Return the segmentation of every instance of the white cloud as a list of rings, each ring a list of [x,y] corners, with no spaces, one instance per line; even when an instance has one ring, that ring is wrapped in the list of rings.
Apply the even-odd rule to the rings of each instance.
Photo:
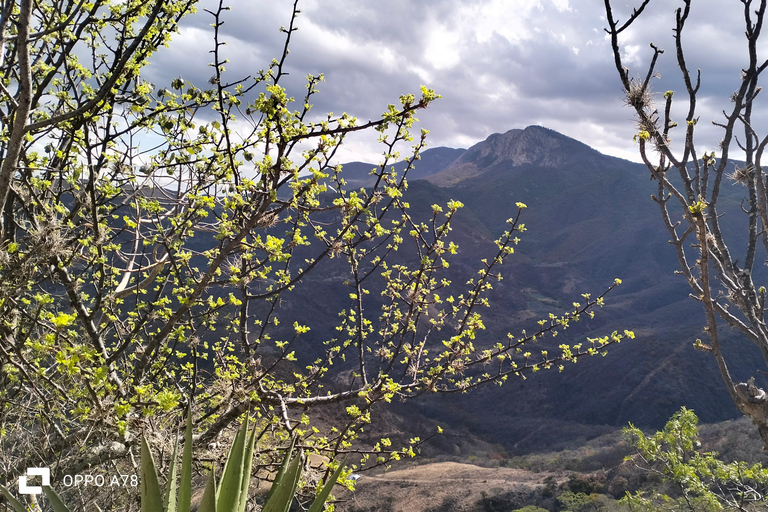
[[[569,0],[552,0],[552,2],[556,8],[560,13],[567,12],[572,12],[573,10],[570,4]]]
[[[642,61],[640,53],[641,49],[640,45],[627,45],[623,47],[622,59],[623,59],[625,65],[640,65]]]
[[[453,67],[459,63],[461,59],[461,44],[462,35],[459,31],[450,29],[442,25],[437,25],[428,28],[428,41],[425,50],[424,60],[434,69],[445,69]]]

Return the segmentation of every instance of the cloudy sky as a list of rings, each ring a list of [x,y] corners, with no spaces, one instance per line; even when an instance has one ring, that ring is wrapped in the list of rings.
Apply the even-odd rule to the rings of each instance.
[[[314,102],[314,112],[348,112],[363,120],[374,118],[405,92],[417,93],[422,83],[434,89],[444,97],[418,116],[430,132],[429,146],[468,147],[494,133],[537,123],[574,137],[605,153],[636,160],[631,109],[623,105],[621,89],[606,36],[603,0],[302,0],[288,63],[291,93],[300,97],[306,73],[324,73],[326,80]],[[739,70],[744,64],[742,3],[738,0],[696,0],[685,40],[690,46],[689,67],[702,69],[699,144],[714,150],[720,133],[709,126],[729,104],[728,97],[739,86]],[[233,0],[223,28],[230,78],[252,75],[280,54],[284,39],[278,29],[289,24],[292,0]],[[650,56],[649,41],[667,49],[653,88],[660,94],[669,89],[683,93],[682,83],[676,75],[671,27],[680,0],[657,0],[646,10],[644,22],[626,33],[622,40],[625,62],[635,74],[644,74]],[[201,9],[212,5],[204,2],[196,15],[189,17],[169,48],[157,54],[151,73],[156,83],[180,75],[202,85],[210,78],[211,17]],[[375,144],[375,133],[351,140],[343,157],[371,161],[380,151]],[[625,20],[632,6],[641,3],[614,0],[617,18]],[[677,119],[685,117],[681,106]]]

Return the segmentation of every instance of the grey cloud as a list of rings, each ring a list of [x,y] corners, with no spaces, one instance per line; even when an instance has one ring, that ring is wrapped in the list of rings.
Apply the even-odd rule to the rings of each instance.
[[[458,0],[441,0],[426,2],[414,2],[410,0],[392,0],[385,2],[362,2],[355,0],[341,0],[332,2],[315,2],[303,12],[315,23],[330,31],[341,31],[356,40],[376,40],[391,45],[403,47],[420,42],[425,24],[435,22],[454,23],[450,16],[454,10]]]
[[[326,78],[313,102],[316,114],[346,111],[365,120],[379,115],[388,103],[396,102],[401,93],[416,93],[422,83],[436,89],[444,97],[419,116],[424,126],[431,130],[430,145],[462,145],[483,139],[492,133],[533,124],[549,126],[599,148],[617,153],[622,145],[630,152],[633,127],[631,110],[622,106],[620,85],[603,28],[606,24],[601,0],[571,1],[572,11],[560,13],[546,0],[525,19],[527,33],[512,41],[490,27],[475,27],[456,47],[458,62],[454,67],[438,68],[427,57],[430,31],[437,27],[460,32],[470,21],[459,16],[463,9],[480,9],[491,0],[394,0],[382,3],[371,0],[307,0],[302,4],[286,67],[290,74],[285,84],[296,98],[303,95],[305,74],[322,72]],[[717,17],[712,19],[715,0],[695,1],[686,43],[690,45],[689,64],[703,68],[701,101],[703,122],[714,120],[739,82],[740,61],[733,55],[744,56],[736,48],[742,37],[739,9],[718,9]],[[285,36],[277,28],[288,25],[292,2],[236,2],[226,14],[222,34],[227,43],[228,75],[232,81],[267,67],[271,58],[280,56]],[[210,0],[204,0],[199,13],[185,21],[185,31],[155,57],[151,80],[162,83],[180,74],[201,85],[210,78],[211,18],[201,10],[214,7]],[[653,81],[655,91],[676,90],[676,100],[682,101],[683,84],[678,77],[671,30],[676,2],[651,2],[643,25],[631,28],[622,38],[622,45],[636,48],[637,62],[630,63],[632,74],[643,74],[651,56],[648,44],[652,40],[667,50],[659,64],[662,79]],[[702,124],[701,135],[716,141],[717,132]],[[620,6],[618,18],[625,18],[631,8],[617,1]],[[429,74],[429,82],[418,72]]]

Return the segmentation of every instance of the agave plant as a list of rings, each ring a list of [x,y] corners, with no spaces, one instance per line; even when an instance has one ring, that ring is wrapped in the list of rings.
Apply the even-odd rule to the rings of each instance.
[[[191,415],[187,413],[187,420],[180,476],[177,487],[177,462],[178,440],[174,448],[165,494],[161,490],[160,481],[148,442],[143,437],[141,444],[141,512],[190,512],[192,493],[192,430]],[[221,478],[217,485],[214,468],[210,473],[207,484],[197,510],[199,512],[244,512],[246,507],[256,435],[255,429],[249,433],[247,418],[236,435],[225,463]],[[295,438],[286,452],[276,477],[269,491],[262,512],[287,512],[294,498],[303,467],[303,454],[301,450],[295,450]],[[342,472],[343,464],[338,467],[318,493],[308,512],[321,512],[336,481]],[[49,486],[43,486],[43,490],[54,512],[71,512],[57,493]],[[4,495],[16,512],[28,512],[29,508],[18,500],[4,487],[0,484],[0,493]]]

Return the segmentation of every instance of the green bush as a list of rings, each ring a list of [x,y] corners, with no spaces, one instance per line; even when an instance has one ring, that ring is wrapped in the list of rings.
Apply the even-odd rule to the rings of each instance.
[[[718,458],[718,453],[702,451],[697,428],[698,418],[692,411],[683,408],[671,418],[662,431],[648,437],[631,424],[623,430],[637,450],[634,460],[638,466],[660,476],[673,490],[669,494],[657,491],[629,494],[621,501],[633,510],[656,510],[660,507],[670,510],[716,511],[723,510],[764,510],[768,502],[766,495],[768,488],[768,471],[760,464],[752,465],[739,461],[726,464]]]

